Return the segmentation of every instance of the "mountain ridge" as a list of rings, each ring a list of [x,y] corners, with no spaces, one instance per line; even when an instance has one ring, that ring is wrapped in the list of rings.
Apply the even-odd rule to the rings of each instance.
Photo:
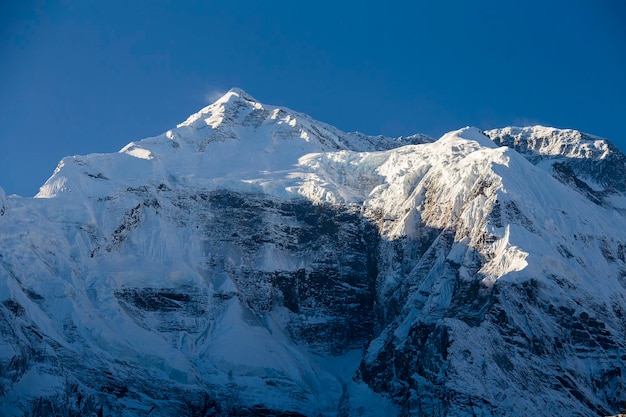
[[[522,414],[591,416],[617,414],[626,398],[624,378],[626,355],[626,222],[623,154],[604,140],[577,132],[538,127],[485,131],[466,126],[435,141],[420,135],[404,140],[345,133],[288,109],[261,104],[241,90],[235,89],[165,134],[131,143],[117,153],[66,157],[35,198],[0,197],[0,327],[6,336],[0,343],[0,409],[7,415],[300,415],[497,416]]]
[[[108,171],[127,170],[126,176],[144,181],[140,172],[151,168],[150,176],[158,178],[167,177],[168,172],[181,179],[193,181],[192,176],[212,182],[234,182],[262,180],[265,172],[286,170],[298,162],[298,158],[306,154],[341,150],[370,151],[389,149],[402,144],[422,143],[433,140],[425,135],[415,135],[405,138],[374,137],[356,133],[346,133],[304,115],[285,108],[261,104],[239,89],[233,89],[215,102],[190,117],[176,128],[158,136],[130,143],[120,150],[120,155],[108,154],[96,154],[85,157],[71,157],[63,159],[55,172],[35,197],[46,198],[56,196],[66,189],[89,189],[96,184],[93,180],[105,180],[112,176]],[[86,158],[100,160],[90,173]],[[132,156],[137,159],[133,165],[121,155]],[[62,171],[75,171],[65,177]],[[204,152],[210,144],[212,152]],[[90,178],[80,177],[81,173]]]

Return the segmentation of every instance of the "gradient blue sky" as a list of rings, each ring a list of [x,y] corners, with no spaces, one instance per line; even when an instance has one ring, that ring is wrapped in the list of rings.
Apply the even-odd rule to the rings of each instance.
[[[163,133],[235,85],[242,88],[262,102],[290,107],[344,130],[395,136],[421,132],[437,137],[450,130],[470,125],[485,129],[513,125],[537,124],[573,128],[606,137],[626,151],[626,0],[615,0],[355,1],[141,1],[137,0],[0,1],[0,185],[9,194],[34,195],[64,155],[116,151],[131,141]]]

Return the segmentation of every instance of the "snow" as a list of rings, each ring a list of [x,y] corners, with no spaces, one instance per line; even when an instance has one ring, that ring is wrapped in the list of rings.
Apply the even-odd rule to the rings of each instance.
[[[582,133],[578,131],[570,129],[560,129],[536,125],[538,126],[520,127],[508,127],[486,131],[485,134],[490,137],[499,136],[510,136],[513,140],[515,144],[528,143],[529,149],[534,151],[543,156],[563,156],[569,158],[580,158],[605,159],[610,152],[610,148],[606,140],[596,136]]]
[[[476,394],[497,403],[493,393],[509,379],[490,368],[486,375],[475,374],[473,363],[487,362],[491,346],[503,343],[497,334],[485,326],[472,327],[445,315],[454,300],[456,281],[444,273],[447,264],[457,264],[459,280],[479,280],[487,289],[502,282],[522,282],[536,278],[549,287],[558,279],[570,283],[583,298],[602,306],[626,299],[621,278],[625,264],[616,250],[626,241],[626,195],[616,194],[606,198],[616,210],[600,206],[551,176],[547,165],[534,165],[512,147],[498,146],[489,136],[505,134],[526,142],[540,156],[605,159],[611,150],[604,140],[575,132],[537,126],[484,132],[470,126],[446,134],[436,141],[396,147],[402,140],[343,132],[289,109],[261,104],[242,90],[235,89],[162,135],[130,143],[117,153],[65,157],[34,199],[7,198],[0,188],[0,299],[16,299],[26,310],[25,314],[49,339],[74,352],[90,353],[106,361],[122,361],[151,370],[169,384],[238,387],[241,402],[336,416],[339,403],[360,415],[398,415],[400,408],[355,377],[362,361],[371,363],[386,346],[387,336],[402,345],[416,320],[447,324],[455,338],[450,360],[459,376],[458,386],[471,386]],[[365,351],[358,349],[334,355],[294,342],[287,326],[292,313],[277,305],[260,316],[250,313],[231,270],[212,268],[210,258],[238,268],[251,264],[259,272],[292,271],[305,267],[308,260],[270,243],[263,244],[258,259],[248,259],[245,250],[226,243],[181,214],[176,204],[192,204],[188,196],[221,189],[263,194],[269,201],[306,200],[314,204],[345,205],[364,215],[379,231],[382,249],[403,239],[420,241],[428,229],[439,233],[430,246],[431,268],[424,273],[419,258],[403,276],[394,259],[384,266],[380,294],[406,291],[410,295],[401,315],[373,339]],[[169,291],[191,288],[206,310],[202,317],[187,313],[138,312],[120,302],[113,292],[138,288]],[[59,391],[66,380],[32,367],[8,388],[11,398],[26,399]],[[10,359],[17,350],[6,341],[0,344],[0,360]],[[444,244],[443,230],[453,233],[448,252],[435,250]],[[309,324],[324,324],[326,315],[307,317]],[[514,387],[501,394],[520,398]],[[554,299],[573,297],[558,289]],[[77,323],[73,334],[62,323]],[[475,257],[484,261],[478,270],[472,263]],[[276,226],[292,226],[282,218]],[[478,350],[475,340],[484,340],[484,346]],[[114,247],[116,232],[122,249]]]
[[[451,146],[453,147],[458,146],[462,147],[468,145],[464,142],[473,142],[473,146],[489,148],[493,148],[497,147],[494,143],[477,128],[469,126],[458,130],[447,133],[439,139],[438,143],[441,145]]]
[[[135,146],[135,144],[131,142],[131,143],[126,146],[121,150],[120,149],[120,153],[125,153],[134,157],[142,159],[148,159],[146,160],[152,159],[152,156],[150,151],[146,149],[143,149],[139,147]]]
[[[333,127],[313,120],[307,116],[284,108],[260,104],[242,90],[232,89],[221,98],[162,135],[127,144],[118,154],[93,154],[77,158],[65,158],[37,195],[36,198],[54,198],[71,192],[78,199],[86,197],[101,198],[115,189],[120,191],[152,182],[168,183],[175,181],[184,185],[214,189],[225,187],[259,191],[289,197],[290,187],[300,184],[286,181],[285,177],[301,175],[293,168],[300,164],[299,159],[311,154],[348,149],[359,152],[394,147],[398,139],[366,136],[356,133],[344,133]],[[131,162],[125,156],[133,156],[137,161]],[[279,189],[274,185],[282,181]],[[427,138],[417,135],[412,138]]]
[[[431,227],[441,227],[456,216],[468,224],[487,215],[490,201],[534,194],[542,188],[538,183],[529,188],[523,184],[501,184],[499,193],[469,203],[465,200],[481,177],[495,182],[494,193],[501,178],[526,178],[529,167],[518,161],[524,167],[518,177],[510,174],[510,152],[499,148],[476,128],[467,127],[447,134],[433,144],[415,145],[384,152],[357,153],[350,151],[331,152],[310,136],[310,120],[278,108],[261,105],[241,90],[233,89],[223,97],[162,136],[131,143],[122,149],[119,155],[91,155],[64,159],[54,174],[39,191],[38,198],[55,198],[71,192],[75,200],[85,197],[108,198],[129,188],[149,183],[179,184],[207,189],[226,188],[264,192],[283,198],[294,198],[300,195],[315,201],[337,204],[363,203],[365,207],[380,208],[387,215],[387,236],[412,235],[415,223],[411,208],[422,206],[427,190],[436,189],[436,200],[441,202],[435,212],[418,210],[421,220]],[[495,260],[483,270],[488,276],[502,276],[524,268],[526,252],[517,244],[509,243],[508,229],[496,232],[500,243],[493,245]],[[551,154],[562,148],[562,137],[578,137],[571,132],[539,127],[529,129],[506,128],[507,134],[528,137],[538,133],[556,139],[541,148],[541,152]],[[221,128],[224,121],[235,117],[239,122],[216,141],[211,142],[210,135]],[[259,119],[250,129],[240,126],[247,116],[264,109],[270,112],[269,117]],[[201,139],[199,123],[210,127],[209,139]],[[536,221],[541,228],[555,231],[548,218]],[[586,143],[575,148],[576,155],[590,155]],[[541,199],[537,207],[528,207],[531,212],[541,210],[546,196],[536,195]],[[197,143],[208,141],[208,148],[199,152]],[[277,136],[283,125],[294,129]],[[123,155],[133,156],[137,162],[126,159]],[[172,149],[171,142],[175,141],[179,146]],[[605,152],[600,142],[594,142]],[[613,197],[618,205],[620,197]],[[180,130],[191,127],[194,131]]]
[[[486,277],[481,281],[488,286],[491,286],[498,278],[506,276],[512,272],[520,271],[526,268],[529,264],[526,260],[528,253],[521,250],[517,247],[511,245],[509,241],[511,225],[507,225],[503,237],[495,242],[492,246],[492,253],[493,259],[482,267],[479,272]]]

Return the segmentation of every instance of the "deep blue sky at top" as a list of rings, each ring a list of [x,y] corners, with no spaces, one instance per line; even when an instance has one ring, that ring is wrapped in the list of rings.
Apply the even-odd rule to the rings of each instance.
[[[137,0],[0,1],[0,186],[9,194],[34,195],[64,155],[117,151],[130,141],[163,133],[234,86],[241,87],[263,103],[287,106],[344,130],[396,136],[422,132],[436,137],[469,124],[485,129],[513,125],[539,124],[574,128],[609,138],[624,151],[626,147],[626,2],[622,0],[535,0],[331,1],[141,1]]]

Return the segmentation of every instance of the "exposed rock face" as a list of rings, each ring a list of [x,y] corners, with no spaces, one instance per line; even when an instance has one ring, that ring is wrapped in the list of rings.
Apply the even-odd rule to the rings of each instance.
[[[28,377],[28,373],[39,368],[41,373],[51,371],[57,382],[54,395],[32,411],[36,415],[44,415],[59,407],[80,414],[97,413],[100,406],[110,413],[127,413],[146,411],[146,406],[129,405],[143,396],[156,400],[163,397],[160,391],[167,388],[170,404],[158,406],[160,415],[184,414],[198,407],[229,415],[247,415],[247,404],[234,398],[224,403],[220,396],[231,395],[219,382],[209,389],[201,387],[209,382],[201,375],[191,384],[188,365],[198,373],[212,365],[210,355],[204,355],[216,333],[229,330],[243,319],[246,326],[262,328],[259,342],[271,345],[277,342],[304,346],[313,354],[340,356],[356,349],[361,350],[373,335],[379,236],[375,227],[361,216],[358,208],[314,204],[304,199],[282,201],[263,195],[220,190],[196,194],[163,191],[148,199],[151,190],[143,190],[137,197],[145,199],[125,212],[110,236],[97,239],[87,251],[92,263],[120,256],[143,257],[135,252],[157,222],[160,227],[170,227],[189,240],[184,246],[197,247],[202,256],[194,259],[195,277],[176,285],[158,276],[171,272],[153,270],[143,283],[122,276],[142,271],[124,271],[120,280],[103,287],[94,281],[105,279],[101,273],[120,274],[112,271],[87,272],[85,266],[59,259],[63,269],[74,270],[67,278],[86,281],[85,292],[94,314],[119,315],[128,323],[158,337],[163,349],[184,352],[192,363],[179,369],[163,365],[168,376],[165,380],[142,367],[156,359],[112,354],[92,351],[94,344],[105,350],[127,349],[123,340],[108,340],[107,336],[84,334],[85,318],[68,316],[47,330],[25,312],[34,310],[55,314],[56,303],[66,304],[68,300],[58,300],[42,291],[22,287],[19,295],[4,301],[2,325],[7,335],[6,348],[15,352],[2,372],[9,386]],[[288,386],[294,384],[287,370],[269,370],[267,375],[255,375],[267,383],[268,390],[294,391],[303,404],[295,408],[305,412],[318,406],[307,404],[308,389]],[[4,263],[4,273],[18,277],[20,264]],[[247,342],[246,338],[235,336],[231,343],[244,354],[248,348],[236,345]],[[239,365],[235,356],[227,371],[231,378]],[[294,358],[282,357],[286,351],[269,360],[288,363]],[[244,317],[231,320],[227,317],[234,308]],[[244,374],[262,372],[251,366],[239,371]],[[249,415],[262,415],[260,404],[251,404],[255,409]],[[50,257],[63,258],[63,254],[49,248]],[[75,233],[84,234],[76,224]],[[266,355],[262,348],[256,355]]]
[[[622,411],[626,397],[626,191],[624,156],[606,141],[575,132],[535,127],[482,132],[469,128],[450,133],[435,142],[421,135],[401,140],[345,133],[287,109],[263,105],[240,90],[235,90],[166,134],[127,145],[119,154],[65,158],[35,200],[0,196],[0,408],[2,415],[223,416],[406,416],[611,415]]]

